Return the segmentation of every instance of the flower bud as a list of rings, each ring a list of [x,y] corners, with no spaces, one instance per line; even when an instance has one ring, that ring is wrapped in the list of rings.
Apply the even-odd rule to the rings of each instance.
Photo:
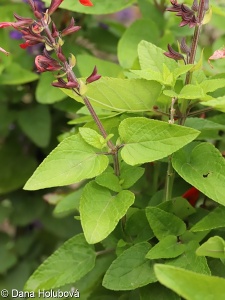
[[[96,81],[101,78],[101,75],[97,74],[97,70],[96,66],[95,66],[92,73],[91,74],[86,80],[86,84],[91,83],[95,81]]]
[[[49,15],[53,14],[53,13],[60,5],[64,0],[52,0],[51,3],[50,8],[49,6],[48,13]]]
[[[178,52],[176,51],[168,44],[168,52],[164,52],[164,55],[175,60],[183,60],[184,58],[184,56]]]

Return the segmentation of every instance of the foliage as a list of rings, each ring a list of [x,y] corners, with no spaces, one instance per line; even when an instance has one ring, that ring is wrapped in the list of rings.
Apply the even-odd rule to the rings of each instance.
[[[225,110],[224,35],[224,6],[213,0],[187,1],[185,5],[175,1],[131,0],[127,1],[93,0],[45,0],[11,1],[1,0],[0,41],[0,222],[0,288],[37,293],[41,290],[79,291],[80,299],[141,299],[224,299],[225,255],[225,204],[224,193],[225,166],[224,115]],[[130,27],[119,20],[125,18],[125,12],[131,21]],[[135,6],[141,14],[136,21],[132,16]]]

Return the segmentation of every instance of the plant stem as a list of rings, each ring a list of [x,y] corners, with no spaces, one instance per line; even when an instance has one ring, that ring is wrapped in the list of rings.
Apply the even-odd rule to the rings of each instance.
[[[197,14],[198,23],[195,28],[195,29],[192,41],[190,55],[188,62],[190,64],[194,64],[196,55],[196,52],[198,44],[203,20],[205,12],[205,2],[208,0],[200,0],[199,3],[198,16]],[[165,193],[165,201],[166,201],[170,200],[172,196],[172,192],[174,177],[174,171],[172,165],[172,156],[169,157],[168,165],[166,182]],[[179,125],[184,125],[185,122],[187,117],[188,109],[188,108],[190,104],[190,100],[183,99],[180,109],[181,114],[181,118],[179,120]],[[192,72],[188,72],[185,79],[185,85],[187,85],[191,83],[192,77]],[[193,116],[195,112],[188,114]]]
[[[111,248],[107,249],[99,251],[96,252],[96,256],[98,256],[111,253],[115,251],[115,249],[114,248]]]
[[[87,107],[94,121],[98,127],[103,137],[106,139],[108,135],[102,124],[95,111],[87,97],[88,96],[82,96],[82,98],[86,107]],[[115,147],[113,143],[109,140],[107,143],[110,149],[113,150],[115,149]]]
[[[172,156],[169,156],[168,159],[168,165],[166,178],[165,195],[165,201],[171,200],[172,196],[173,183],[174,179],[174,170],[172,166]]]
[[[200,0],[197,18],[198,18],[198,24],[196,25],[192,41],[190,55],[188,63],[190,64],[194,64],[196,55],[196,52],[199,40],[202,25],[202,21],[204,17],[205,11],[205,0]],[[190,103],[190,100],[183,99],[180,110],[182,115],[181,119],[179,120],[179,124],[182,125],[184,124],[187,117],[187,110]],[[190,84],[192,79],[192,72],[188,72],[186,76],[185,83],[185,85]]]
[[[115,149],[117,149],[113,155],[114,163],[114,171],[116,176],[119,177],[120,175],[120,168],[118,156],[118,148]]]
[[[196,111],[190,112],[189,111],[188,116],[193,116],[203,113],[210,111],[214,110],[213,109],[213,107],[210,107],[202,109]]]
[[[82,98],[92,117],[97,126],[98,126],[99,130],[104,138],[106,139],[108,135],[103,125],[98,117],[87,96],[82,96]],[[108,147],[111,149],[111,153],[113,157],[114,165],[114,172],[117,177],[120,175],[120,170],[118,156],[118,149],[111,140],[108,140],[107,143]]]

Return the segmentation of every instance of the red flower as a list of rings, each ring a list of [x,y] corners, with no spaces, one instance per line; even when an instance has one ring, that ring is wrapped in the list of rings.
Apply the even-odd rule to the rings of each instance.
[[[85,6],[93,6],[93,3],[89,0],[79,0],[80,4],[84,5]]]
[[[197,201],[198,201],[200,192],[194,187],[192,187],[186,191],[182,196],[183,198],[187,199],[190,204],[191,204],[194,208]]]
[[[31,46],[33,45],[28,42],[30,41],[26,41],[26,42],[19,45],[21,47],[19,48],[25,49],[29,47],[30,46]]]
[[[35,60],[35,64],[37,68],[38,71],[40,72],[53,71],[57,71],[62,69],[62,67],[57,60],[54,59],[50,57],[46,51],[45,50],[44,55],[40,55],[36,56]]]

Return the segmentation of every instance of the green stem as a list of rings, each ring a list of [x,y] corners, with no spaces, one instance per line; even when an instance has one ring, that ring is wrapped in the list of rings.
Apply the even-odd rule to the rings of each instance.
[[[172,196],[173,185],[174,177],[175,173],[174,175],[174,170],[172,164],[172,156],[169,156],[168,159],[168,166],[166,178],[165,196],[165,201],[167,201],[171,200]]]

